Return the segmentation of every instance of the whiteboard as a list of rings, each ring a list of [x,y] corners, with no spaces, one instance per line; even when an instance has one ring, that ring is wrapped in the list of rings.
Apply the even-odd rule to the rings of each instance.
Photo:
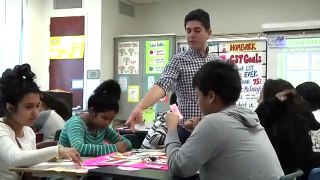
[[[292,36],[276,35],[268,36],[268,48],[267,52],[268,62],[267,66],[268,70],[268,78],[274,79],[279,78],[287,80],[295,86],[307,81],[312,81],[320,85],[320,34],[318,35],[310,35]]]

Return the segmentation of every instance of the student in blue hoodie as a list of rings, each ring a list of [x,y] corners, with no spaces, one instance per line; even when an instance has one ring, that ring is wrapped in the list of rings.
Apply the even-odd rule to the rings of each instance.
[[[193,79],[193,84],[197,97],[197,102],[204,116],[195,128],[186,142],[182,146],[177,133],[177,126],[180,119],[175,115],[168,112],[165,118],[168,128],[168,132],[166,140],[166,151],[170,173],[173,175],[184,177],[192,176],[199,170],[200,179],[204,180],[215,179],[277,180],[284,174],[274,149],[264,129],[260,124],[259,120],[255,112],[246,108],[236,106],[235,103],[238,99],[241,91],[241,80],[236,66],[230,63],[221,61],[213,61],[205,64],[195,75]]]

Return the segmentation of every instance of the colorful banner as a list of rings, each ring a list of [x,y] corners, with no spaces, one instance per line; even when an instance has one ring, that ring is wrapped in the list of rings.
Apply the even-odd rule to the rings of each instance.
[[[219,56],[223,59],[227,59],[234,63],[238,66],[240,76],[241,76],[242,91],[238,101],[237,105],[246,107],[251,109],[255,109],[258,105],[257,99],[259,99],[262,88],[265,81],[266,73],[266,41],[242,41],[240,42],[228,42],[219,44],[219,49],[220,51]]]
[[[136,42],[119,42],[118,45],[118,73],[119,75],[124,74],[139,74],[139,43],[138,41]]]
[[[140,89],[139,91],[140,87],[136,85],[132,85],[134,86],[128,86],[128,102],[139,102],[139,97]]]
[[[84,57],[84,44],[85,42],[84,35],[80,35],[82,36],[64,36],[50,37],[50,50],[49,48],[50,53],[49,58],[52,59],[83,59]]]
[[[146,74],[160,74],[162,73],[164,68],[168,62],[169,60],[169,40],[165,40],[163,41],[146,41]]]

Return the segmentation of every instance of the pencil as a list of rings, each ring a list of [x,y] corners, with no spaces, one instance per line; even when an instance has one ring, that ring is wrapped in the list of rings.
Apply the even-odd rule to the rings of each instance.
[[[122,141],[121,140],[121,138],[120,133],[118,128],[118,142]]]

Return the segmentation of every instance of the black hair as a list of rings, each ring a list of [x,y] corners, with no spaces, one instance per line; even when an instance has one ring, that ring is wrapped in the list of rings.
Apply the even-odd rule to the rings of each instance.
[[[197,9],[195,10],[194,10],[188,13],[185,17],[184,23],[184,27],[186,28],[186,24],[190,21],[199,21],[206,30],[212,29],[210,27],[210,17],[208,13],[202,9]]]
[[[278,79],[274,80],[273,79],[269,79],[264,83],[263,90],[263,101],[266,100],[270,100],[275,97],[276,94],[282,91],[289,89],[294,89],[293,85],[289,82],[282,79]]]
[[[65,100],[60,98],[56,98],[51,94],[47,92],[43,92],[42,95],[41,101],[49,108],[53,110],[58,114],[65,120],[66,120],[70,118],[71,110],[68,105],[66,101]]]
[[[318,84],[308,81],[310,82],[305,82],[301,84],[299,84],[296,88],[297,93],[307,102],[312,110],[313,111],[320,109],[320,87]]]
[[[13,68],[15,69],[6,69],[3,73],[1,78],[0,79],[0,106],[5,113],[5,115],[9,116],[10,115],[6,108],[6,104],[9,103],[14,106],[16,112],[19,103],[27,93],[37,93],[41,94],[41,92],[38,86],[33,80],[37,77],[36,76],[31,70],[31,66],[28,64],[21,64],[23,65],[18,65]]]
[[[287,95],[287,100],[284,101],[278,110],[280,118],[276,120],[279,122],[279,127],[283,132],[282,133],[295,130],[300,131],[306,132],[310,130],[309,126],[311,114],[311,110],[306,102],[297,94],[292,93]],[[285,80],[281,79],[275,79],[277,80],[270,79],[265,82],[263,89],[263,101],[271,101],[272,97],[273,99],[277,93],[290,89],[294,89],[293,85],[289,82]],[[279,132],[280,134],[280,129]]]
[[[239,74],[238,69],[234,64],[222,61],[215,61],[209,62],[202,66],[199,70],[195,75],[193,79],[193,87],[199,89],[206,96],[210,90],[216,93],[226,105],[234,104],[238,99],[240,95],[242,87],[241,86],[241,79]]]
[[[175,92],[173,92],[170,97],[170,105],[175,104],[177,104],[177,97]]]
[[[88,101],[88,109],[93,108],[96,113],[102,112],[109,111],[111,110],[116,112],[117,114],[119,111],[119,105],[118,101],[120,100],[121,93],[121,89],[119,83],[116,81],[111,79],[101,83],[94,91],[93,95],[91,95]]]

